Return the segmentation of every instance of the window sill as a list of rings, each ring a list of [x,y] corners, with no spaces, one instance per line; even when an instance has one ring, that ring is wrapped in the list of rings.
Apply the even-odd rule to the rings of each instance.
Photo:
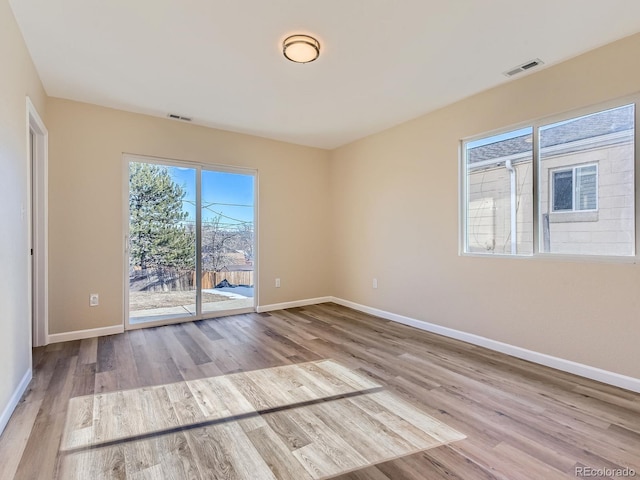
[[[545,253],[541,252],[533,254],[510,254],[498,253],[494,254],[486,253],[479,253],[459,252],[459,257],[480,258],[493,258],[512,259],[532,261],[550,261],[580,263],[598,263],[621,264],[636,264],[640,263],[640,259],[635,255],[621,255],[617,256],[609,255],[596,255],[578,254],[556,253]]]
[[[599,218],[599,211],[588,211],[584,212],[576,211],[572,211],[568,212],[554,212],[549,214],[549,223],[564,223],[587,222],[597,222]]]

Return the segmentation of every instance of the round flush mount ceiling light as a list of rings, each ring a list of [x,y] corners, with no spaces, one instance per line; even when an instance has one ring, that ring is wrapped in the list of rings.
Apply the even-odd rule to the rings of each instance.
[[[290,61],[298,63],[307,63],[312,62],[318,58],[320,51],[320,42],[311,36],[300,34],[288,36],[283,42],[283,54]]]

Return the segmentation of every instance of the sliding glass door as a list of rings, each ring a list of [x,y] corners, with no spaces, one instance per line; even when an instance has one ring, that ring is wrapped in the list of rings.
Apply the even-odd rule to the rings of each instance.
[[[127,278],[125,325],[131,328],[205,318],[254,310],[255,306],[255,257],[254,205],[255,177],[254,172],[215,170],[205,166],[162,162],[141,157],[125,156],[128,169],[127,251]]]
[[[241,308],[254,307],[254,207],[253,176],[218,171],[202,170],[201,214],[202,274],[202,310],[204,314]]]

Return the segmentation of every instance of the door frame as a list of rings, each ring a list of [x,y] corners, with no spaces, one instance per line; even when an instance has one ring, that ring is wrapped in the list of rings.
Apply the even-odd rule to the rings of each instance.
[[[29,290],[31,338],[32,346],[43,346],[49,344],[48,305],[48,130],[28,95],[26,101],[26,137],[28,157],[28,196],[28,236],[29,248],[34,250],[30,257],[28,274]],[[31,152],[30,132],[33,132],[33,156]]]
[[[204,163],[130,153],[123,153],[122,181],[123,203],[122,207],[123,249],[123,325],[125,330],[130,330],[195,321],[231,315],[257,312],[259,284],[259,227],[258,220],[259,178],[257,169],[209,163]],[[201,177],[202,170],[207,170],[228,173],[233,173],[253,176],[254,180],[253,202],[254,244],[254,287],[253,306],[240,309],[202,313],[199,299],[201,295],[201,274],[196,275],[197,279],[196,292],[197,314],[192,316],[131,324],[129,320],[129,162],[141,162],[159,165],[192,168],[196,170],[196,204],[196,231],[198,242],[201,234],[201,207],[200,203]],[[196,271],[201,273],[201,249],[196,248]]]

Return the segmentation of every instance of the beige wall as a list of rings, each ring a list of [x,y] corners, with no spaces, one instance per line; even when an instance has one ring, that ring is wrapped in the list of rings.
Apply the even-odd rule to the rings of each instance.
[[[545,70],[508,83],[332,152],[331,166],[335,269],[333,294],[344,299],[618,373],[640,378],[640,364],[638,360],[640,267],[633,264],[558,261],[554,260],[462,257],[458,255],[458,160],[460,139],[534,119],[616,98],[640,90],[640,62],[629,62],[640,54],[640,35],[636,35]],[[378,277],[379,289],[372,289],[372,277]]]
[[[28,206],[28,164],[26,114],[26,96],[30,97],[40,115],[44,120],[45,94],[7,1],[0,0],[0,63],[2,72],[0,76],[0,222],[0,249],[2,272],[0,280],[0,416],[30,365],[31,361],[30,340],[30,310],[28,294],[28,227],[26,210]]]
[[[259,170],[259,306],[329,295],[330,249],[329,169],[328,152],[284,143],[74,102],[50,98],[47,107],[50,139],[49,234],[50,261],[49,268],[49,321],[51,334],[123,324],[124,277],[123,254],[123,152],[206,163],[246,167]],[[100,307],[89,307],[89,293],[100,293]],[[275,277],[281,278],[281,288],[274,288]]]

